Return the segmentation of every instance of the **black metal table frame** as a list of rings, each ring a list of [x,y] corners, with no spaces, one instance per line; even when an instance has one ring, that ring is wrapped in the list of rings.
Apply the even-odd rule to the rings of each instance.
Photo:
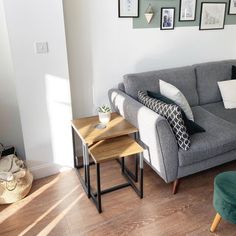
[[[88,197],[89,198],[91,197],[90,190],[90,172],[89,165],[95,164],[92,162],[91,164],[89,161],[89,156],[88,145],[82,141],[84,140],[78,135],[81,139],[82,143],[83,156],[82,154],[83,160],[83,164],[81,165],[79,165],[78,156],[77,158],[76,152],[75,133],[75,131],[73,127],[72,128],[72,133],[73,149],[74,167],[77,171],[76,171],[82,186]],[[84,176],[82,176],[79,170],[82,168],[84,168]]]
[[[139,163],[140,171],[139,188],[136,186],[134,182],[135,182],[130,174],[131,173],[132,173],[125,165],[125,159],[123,156],[121,159],[121,168],[123,176],[126,178],[127,182],[119,185],[113,186],[113,187],[102,190],[101,189],[100,170],[100,163],[95,163],[96,167],[97,181],[97,192],[94,192],[91,186],[90,187],[91,191],[90,192],[92,199],[94,202],[96,206],[99,213],[101,213],[102,212],[101,195],[115,191],[126,187],[131,186],[137,194],[142,200],[143,196],[143,155],[141,152],[138,157],[140,164]],[[138,174],[137,176],[137,181],[138,179]],[[137,156],[136,159],[137,161]]]
[[[79,166],[78,158],[76,154],[75,131],[73,127],[72,128],[73,153],[74,161],[74,168],[78,171],[76,171],[82,186],[84,190],[88,197],[88,198],[92,198],[100,214],[102,212],[101,205],[101,195],[107,193],[126,187],[131,186],[140,197],[143,198],[143,157],[141,153],[138,158],[137,154],[135,157],[135,173],[133,174],[131,170],[128,169],[125,165],[124,157],[121,158],[121,162],[118,158],[117,160],[120,165],[122,169],[122,173],[127,180],[127,183],[122,184],[105,190],[101,190],[100,181],[100,164],[96,164],[97,180],[97,192],[92,192],[90,184],[90,166],[96,163],[89,161],[89,155],[88,144],[84,143],[82,138],[78,135],[81,139],[82,143],[83,156],[83,164]],[[140,161],[140,190],[135,186],[134,182],[138,182],[138,165]],[[84,178],[81,174],[79,170],[84,167]],[[138,138],[138,133],[134,133],[135,139],[136,141]]]

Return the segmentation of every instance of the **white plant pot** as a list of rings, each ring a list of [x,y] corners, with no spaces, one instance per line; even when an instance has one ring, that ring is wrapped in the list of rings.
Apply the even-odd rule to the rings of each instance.
[[[111,112],[101,113],[103,112],[98,112],[99,118],[100,123],[106,124],[109,123],[109,122],[111,118]]]

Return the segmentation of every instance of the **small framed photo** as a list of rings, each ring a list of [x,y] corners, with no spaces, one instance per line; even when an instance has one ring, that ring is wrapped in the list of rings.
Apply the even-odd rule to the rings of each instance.
[[[118,0],[118,16],[121,18],[135,18],[139,17],[139,0]]]
[[[161,8],[161,24],[160,26],[161,30],[172,30],[174,29],[175,21],[175,8],[169,7],[164,7],[166,8]]]
[[[229,3],[229,10],[228,14],[231,15],[236,15],[236,0],[230,0]]]
[[[195,21],[196,19],[196,12],[197,0],[180,0],[180,10],[179,21]]]
[[[207,30],[224,29],[225,20],[226,10],[226,3],[224,2],[202,2],[201,9],[200,24],[199,29],[202,30]]]

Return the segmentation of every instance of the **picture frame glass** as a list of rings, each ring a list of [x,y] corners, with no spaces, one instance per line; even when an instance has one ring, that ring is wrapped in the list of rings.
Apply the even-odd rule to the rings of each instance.
[[[230,0],[229,10],[229,14],[236,14],[236,0]]]
[[[200,29],[204,30],[213,29],[222,29],[224,28],[225,16],[226,7],[226,3],[202,3],[201,18]]]
[[[195,20],[196,12],[196,8],[197,0],[179,0],[181,1],[180,4],[181,8],[180,6],[180,21],[193,21]]]
[[[162,8],[161,21],[161,29],[174,29],[175,13],[175,9],[173,8]]]
[[[138,17],[138,4],[139,4],[138,0],[119,0],[119,17]]]

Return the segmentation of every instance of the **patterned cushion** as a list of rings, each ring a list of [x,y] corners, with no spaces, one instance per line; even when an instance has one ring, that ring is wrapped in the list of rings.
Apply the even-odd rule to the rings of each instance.
[[[161,101],[154,98],[149,97],[147,94],[141,91],[138,91],[138,99],[141,103],[157,113],[162,116],[166,118],[170,125],[176,138],[178,144],[180,148],[184,150],[188,150],[190,147],[190,136],[188,135],[187,130],[184,124],[180,107],[176,105],[172,104],[167,104]]]

